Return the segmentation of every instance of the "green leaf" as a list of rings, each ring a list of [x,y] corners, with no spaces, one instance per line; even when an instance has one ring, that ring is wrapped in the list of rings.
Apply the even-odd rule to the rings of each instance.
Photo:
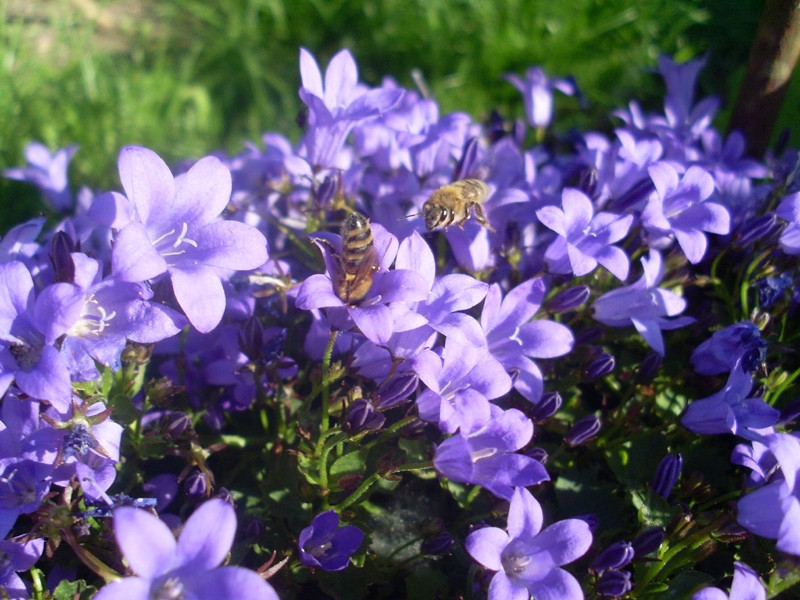
[[[62,580],[55,589],[52,596],[54,600],[88,600],[94,596],[98,590],[96,587],[87,585],[85,581],[81,580],[75,582]]]
[[[632,503],[637,510],[639,522],[646,527],[656,526],[666,528],[669,524],[672,518],[672,510],[669,506],[666,500],[657,494],[653,493],[644,494],[637,491],[631,492]]]
[[[361,473],[365,472],[366,457],[368,453],[365,449],[361,449],[347,454],[335,460],[331,466],[330,471],[331,477],[336,477],[348,474]]]

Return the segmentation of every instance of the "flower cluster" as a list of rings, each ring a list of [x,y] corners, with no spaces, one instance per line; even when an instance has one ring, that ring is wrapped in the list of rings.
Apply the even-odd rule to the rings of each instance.
[[[648,114],[632,101],[611,135],[592,131],[559,140],[552,128],[555,90],[576,96],[577,85],[534,68],[507,79],[522,95],[527,123],[496,117],[484,125],[463,112],[440,115],[437,103],[387,79],[377,88],[361,83],[350,52],[336,53],[323,74],[311,53],[300,50],[302,136],[297,144],[271,132],[236,156],[211,155],[173,169],[144,147],[123,147],[118,162],[121,191],[72,193],[66,172],[75,148],[55,152],[31,144],[27,166],[5,174],[35,184],[62,221],[48,230],[42,218],[16,226],[0,242],[0,516],[3,593],[20,599],[45,585],[64,597],[77,582],[100,589],[96,597],[366,597],[402,588],[419,597],[463,597],[484,585],[490,598],[582,598],[586,590],[608,597],[662,592],[708,599],[724,593],[709,586],[734,571],[731,598],[766,594],[759,574],[774,573],[767,585],[778,590],[800,548],[800,435],[793,429],[799,410],[791,401],[800,364],[791,347],[798,339],[796,280],[800,250],[800,154],[791,151],[760,162],[745,158],[742,136],[721,137],[712,125],[716,99],[693,99],[701,63],[658,62],[667,90],[663,114]],[[441,209],[453,226],[427,232],[424,213]],[[464,179],[480,179],[486,197],[463,197]],[[716,433],[741,437],[731,456],[719,450]],[[690,570],[715,550],[724,555],[704,573]]]

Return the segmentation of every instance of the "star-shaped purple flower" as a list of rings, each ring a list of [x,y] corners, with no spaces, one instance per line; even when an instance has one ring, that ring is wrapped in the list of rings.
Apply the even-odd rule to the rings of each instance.
[[[494,527],[478,529],[469,535],[465,543],[467,551],[474,559],[485,567],[496,572],[489,587],[488,600],[528,600],[532,594],[538,600],[582,600],[584,596],[579,583],[573,576],[559,567],[582,557],[592,544],[592,534],[586,521],[579,519],[568,519],[557,522],[542,531],[543,517],[540,505],[527,489],[520,487],[514,489],[508,516],[507,531]]]
[[[517,75],[513,74],[506,75],[505,79],[510,83],[523,95],[526,117],[532,126],[538,128],[547,127],[552,120],[553,110],[553,91],[557,90],[566,95],[573,95],[577,93],[577,87],[573,80],[556,78],[550,79],[540,67],[531,67],[526,71],[524,80]]]
[[[256,269],[268,259],[266,238],[253,227],[240,222],[220,219],[231,197],[231,173],[218,158],[210,156],[198,161],[184,174],[175,179],[163,160],[152,151],[142,147],[129,146],[122,149],[118,163],[120,176],[127,198],[114,192],[98,196],[90,212],[96,220],[118,230],[114,243],[112,258],[112,272],[117,279],[129,282],[148,281],[168,272],[176,299],[194,327],[204,333],[215,328],[222,318],[226,302],[222,281],[231,271]]]
[[[114,527],[117,543],[135,575],[111,583],[102,588],[95,597],[96,600],[148,600],[152,598],[214,598],[220,600],[236,600],[243,598],[262,600],[278,600],[278,596],[270,585],[254,572],[241,567],[219,566],[230,550],[236,530],[236,516],[232,507],[222,500],[214,498],[206,502],[197,509],[186,522],[177,541],[166,524],[148,511],[130,507],[121,507],[114,510]]]
[[[328,571],[338,571],[347,567],[351,556],[360,546],[364,538],[364,534],[358,527],[351,525],[339,527],[339,515],[333,510],[328,510],[317,515],[309,526],[301,531],[298,542],[298,546],[301,563],[308,567],[319,568]]]
[[[690,166],[682,176],[671,162],[659,162],[650,166],[648,170],[656,190],[650,197],[641,216],[642,225],[647,232],[651,242],[655,247],[664,248],[670,244],[670,236],[674,235],[687,258],[693,264],[701,261],[706,252],[708,242],[705,232],[723,235],[730,233],[730,212],[723,205],[709,200],[714,193],[715,185],[712,176],[699,166]]]
[[[664,275],[662,257],[658,251],[651,249],[648,256],[641,259],[644,273],[641,278],[632,285],[610,291],[596,300],[593,306],[595,319],[611,327],[624,327],[632,324],[645,340],[651,348],[663,356],[665,351],[661,330],[677,329],[695,321],[690,317],[676,317],[686,308],[686,301],[673,292],[657,287]]]
[[[595,214],[591,200],[582,192],[576,189],[565,188],[562,194],[562,204],[563,210],[555,206],[545,206],[536,211],[537,218],[547,227],[555,232],[558,236],[547,248],[545,255],[550,271],[556,273],[573,273],[577,276],[583,276],[593,271],[599,263],[619,279],[624,281],[628,277],[629,261],[624,251],[613,244],[623,239],[629,231],[634,219],[632,214],[622,215],[605,212]]]

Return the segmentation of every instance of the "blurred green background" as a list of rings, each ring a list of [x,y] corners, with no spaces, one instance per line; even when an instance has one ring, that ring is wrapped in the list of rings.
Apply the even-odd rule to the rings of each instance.
[[[701,79],[701,95],[713,93],[723,98],[724,106],[717,125],[724,128],[764,2],[755,0],[639,0],[580,0],[564,3],[532,0],[224,0],[0,0],[3,15],[0,63],[0,169],[23,164],[23,149],[30,140],[40,140],[53,149],[74,143],[80,145],[70,171],[72,183],[105,189],[118,187],[115,156],[125,144],[145,144],[170,161],[200,156],[221,147],[233,153],[265,131],[277,131],[297,140],[298,48],[305,45],[324,67],[335,52],[346,46],[356,56],[362,81],[376,86],[384,76],[393,76],[404,86],[413,87],[412,69],[419,69],[443,112],[464,109],[480,120],[496,107],[511,117],[523,115],[520,94],[501,77],[539,63],[553,76],[574,75],[590,105],[582,110],[573,98],[557,98],[557,128],[582,127],[609,130],[614,122],[607,113],[635,98],[654,111],[662,105],[663,86],[653,72],[659,52],[669,53],[681,62],[707,53],[710,62]],[[2,230],[30,215],[28,186],[1,180]],[[787,100],[779,128],[791,123],[800,95],[794,89]]]

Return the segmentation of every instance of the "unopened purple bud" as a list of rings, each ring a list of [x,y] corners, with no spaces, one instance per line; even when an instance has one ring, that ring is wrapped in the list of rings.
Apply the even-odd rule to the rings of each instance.
[[[194,470],[187,478],[184,483],[184,491],[190,498],[197,499],[201,499],[207,497],[209,490],[209,484],[207,475],[199,470]]]
[[[454,172],[454,180],[456,181],[468,178],[474,176],[478,155],[479,146],[477,137],[473,136],[466,140],[462,152],[462,154],[455,167]]]
[[[636,557],[640,558],[657,551],[665,539],[665,533],[663,529],[658,527],[654,527],[645,531],[631,541]]]
[[[634,548],[630,542],[624,541],[619,541],[612,544],[602,551],[594,560],[590,566],[592,570],[598,573],[614,569],[620,569],[629,564],[634,557]]]
[[[624,571],[608,571],[599,578],[595,585],[595,589],[600,595],[612,597],[620,597],[625,595],[634,587],[630,580],[631,576],[630,572]]]
[[[643,360],[638,367],[636,374],[636,383],[645,383],[651,381],[655,376],[663,363],[663,359],[662,355],[655,351],[651,351]]]
[[[735,242],[735,245],[742,248],[746,247],[761,239],[772,236],[780,229],[781,225],[775,213],[770,212],[750,220],[742,226]]]
[[[800,415],[800,398],[796,398],[783,408],[781,410],[781,415],[779,421],[780,424],[787,424],[796,421]]]
[[[264,521],[256,518],[252,518],[247,523],[245,527],[245,536],[250,540],[260,540],[266,532],[266,527]]]
[[[547,451],[542,448],[536,447],[524,453],[527,454],[526,455],[544,465],[547,461],[549,457]]]
[[[53,266],[54,274],[56,282],[73,283],[75,276],[75,265],[71,253],[75,251],[75,245],[71,237],[66,232],[60,231],[54,234],[51,247],[50,259]]]
[[[454,546],[454,539],[451,533],[443,532],[431,538],[423,540],[421,547],[421,554],[427,556],[436,556],[448,554]]]
[[[602,352],[599,356],[586,366],[583,372],[584,378],[588,381],[594,381],[614,371],[615,367],[615,360],[614,356],[606,352]]]
[[[605,328],[598,326],[590,326],[575,333],[575,347],[592,344],[603,336],[605,332]]]
[[[173,439],[179,439],[191,428],[191,418],[184,412],[177,411],[165,414],[162,418],[162,425],[167,436]]]
[[[675,455],[669,454],[661,460],[657,468],[653,479],[652,486],[653,491],[665,499],[667,499],[673,488],[677,482],[681,472],[683,462],[681,453]]]
[[[235,507],[235,504],[233,494],[231,491],[224,487],[220,487],[214,497],[222,500],[228,504]]]
[[[564,440],[567,444],[574,447],[584,443],[595,437],[600,430],[602,422],[596,415],[589,415],[576,421],[572,428],[566,434]]]
[[[403,372],[382,383],[373,394],[373,398],[377,399],[377,407],[383,410],[396,406],[406,401],[417,388],[419,379],[416,373],[410,372]]]
[[[561,292],[551,299],[547,304],[547,308],[550,312],[557,313],[561,313],[574,310],[583,305],[589,299],[591,292],[591,287],[584,285],[579,285],[567,289]]]
[[[325,177],[321,184],[314,189],[314,194],[317,204],[322,207],[327,207],[332,206],[337,195],[341,192],[342,186],[341,177],[338,170],[332,174]]]
[[[632,186],[615,201],[612,206],[607,208],[616,212],[625,212],[633,206],[644,200],[655,190],[655,186],[652,180],[649,176],[648,175]]]
[[[343,421],[343,429],[348,433],[352,435],[363,432],[371,431],[375,431],[381,428],[385,421],[384,415],[376,410],[374,406],[367,399],[359,398],[352,403],[348,408]]]
[[[261,358],[263,350],[263,328],[258,318],[253,316],[245,320],[240,327],[238,334],[239,345],[242,352],[253,361],[257,361]]]
[[[560,408],[563,402],[562,398],[558,392],[547,392],[542,395],[538,403],[536,404],[531,416],[532,420],[536,422],[541,422],[553,416]]]
[[[600,521],[596,514],[588,513],[589,514],[578,515],[573,518],[579,519],[585,522],[589,526],[590,532],[595,533],[600,525]]]
[[[591,198],[594,197],[597,188],[598,178],[597,170],[594,168],[586,168],[581,171],[578,178],[577,187]]]

